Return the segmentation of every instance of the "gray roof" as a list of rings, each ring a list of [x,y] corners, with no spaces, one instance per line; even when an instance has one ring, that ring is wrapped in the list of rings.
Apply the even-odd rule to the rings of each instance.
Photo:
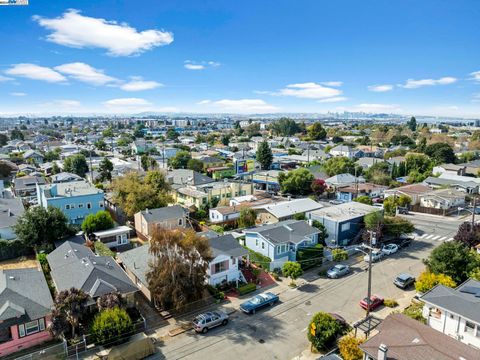
[[[123,294],[137,291],[136,287],[125,273],[112,257],[106,256],[96,256],[88,247],[68,241],[66,241],[55,250],[46,256],[51,269],[51,274],[58,291],[66,290],[72,287],[83,290],[93,298],[95,298],[109,292],[116,291]]]
[[[22,200],[18,198],[0,198],[0,228],[8,227],[12,226],[16,224],[18,219],[25,211]]]
[[[149,245],[143,245],[124,252],[118,254],[118,257],[126,268],[134,274],[142,283],[142,284],[147,285],[146,274],[149,269],[149,263],[153,260],[153,256],[149,252]]]
[[[350,202],[341,204],[328,207],[318,210],[312,212],[312,218],[326,218],[337,222],[350,220],[362,217],[372,212],[381,211],[379,208],[361,203],[355,202]]]
[[[343,173],[345,174],[338,174],[329,178],[325,180],[326,183],[336,185],[348,184],[352,184],[356,182],[365,182],[365,180],[361,177],[355,177],[354,175],[347,173]]]
[[[43,272],[36,268],[25,268],[23,269],[0,270],[0,304],[2,304],[0,308],[0,328],[5,328],[13,324],[31,321],[43,317],[51,312],[51,308],[54,304],[46,281]]]
[[[172,184],[183,186],[188,185],[200,185],[214,182],[215,180],[209,177],[192,170],[184,169],[174,169],[176,170],[169,171],[166,177],[172,182]]]
[[[220,255],[226,255],[234,257],[246,256],[249,252],[241,246],[238,242],[231,234],[221,236],[217,237],[208,239],[212,252],[213,258],[214,258]]]
[[[454,289],[442,285],[438,285],[422,296],[421,299],[427,303],[459,315],[480,325],[480,281],[469,279],[461,285]],[[475,296],[475,290],[476,290],[479,297]]]
[[[147,209],[140,212],[148,223],[160,222],[165,220],[183,218],[185,215],[185,210],[179,205],[170,206],[161,208],[151,209]]]
[[[14,187],[16,190],[29,189],[33,189],[35,188],[37,183],[41,185],[46,183],[45,179],[43,177],[33,176],[23,176],[25,177],[15,178],[14,181]]]
[[[294,220],[286,220],[270,225],[258,227],[251,229],[245,230],[245,233],[249,233],[253,232],[258,233],[273,244],[277,243],[281,244],[289,242],[297,244],[304,240],[306,236],[308,236],[319,233],[318,229],[311,226],[305,221],[301,220],[300,221]]]
[[[425,178],[424,183],[429,185],[448,186],[456,186],[464,188],[472,188],[472,189],[476,188],[480,185],[476,183],[471,181],[466,181],[450,179],[440,178],[430,176],[430,177]]]
[[[79,176],[75,174],[66,172],[62,172],[51,176],[51,179],[52,183],[60,183],[76,181],[80,181],[84,180]]]
[[[303,213],[323,208],[323,205],[309,198],[302,198],[288,201],[278,202],[280,203],[270,204],[265,205],[255,208],[264,209],[270,213],[278,219],[294,215],[294,214]]]

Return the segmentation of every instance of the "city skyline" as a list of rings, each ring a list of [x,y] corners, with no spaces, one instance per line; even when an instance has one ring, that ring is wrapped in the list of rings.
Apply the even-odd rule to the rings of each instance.
[[[349,1],[331,3],[306,1],[288,2],[244,2],[240,5],[208,1],[201,4],[191,1],[181,3],[144,1],[141,7],[133,3],[52,1],[47,3],[0,8],[0,38],[4,49],[0,69],[0,115],[17,114],[131,114],[143,112],[176,113],[289,113],[364,112],[475,118],[480,112],[480,65],[476,59],[480,52],[476,41],[480,32],[476,22],[478,12],[473,1],[445,2],[424,1],[420,4],[410,1],[385,4],[374,0],[367,5]]]

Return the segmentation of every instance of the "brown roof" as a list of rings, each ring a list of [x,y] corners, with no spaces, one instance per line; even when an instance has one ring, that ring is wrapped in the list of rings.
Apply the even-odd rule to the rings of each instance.
[[[379,333],[368,340],[359,347],[372,358],[377,359],[379,345],[384,344],[388,347],[387,360],[457,360],[461,359],[468,360],[480,360],[480,351],[425,325],[402,314],[391,314],[382,322],[378,329]]]
[[[394,191],[398,191],[407,194],[411,194],[416,195],[423,194],[427,192],[431,192],[432,188],[426,185],[420,184],[410,184],[412,185],[408,185],[389,190],[387,191],[391,192]]]
[[[370,183],[359,183],[356,185],[351,185],[344,187],[340,188],[339,190],[343,192],[348,192],[355,193],[357,190],[357,186],[359,192],[370,192],[374,190],[380,189],[384,189],[385,190],[389,188],[386,186],[378,185]]]

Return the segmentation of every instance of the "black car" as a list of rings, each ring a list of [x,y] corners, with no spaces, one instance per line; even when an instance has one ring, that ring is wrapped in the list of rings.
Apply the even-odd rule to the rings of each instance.
[[[415,283],[415,278],[411,275],[407,273],[402,273],[395,278],[393,282],[396,286],[402,289],[406,289],[407,288],[411,285]]]
[[[393,243],[397,245],[401,248],[409,247],[413,240],[412,238],[400,238],[392,242]]]

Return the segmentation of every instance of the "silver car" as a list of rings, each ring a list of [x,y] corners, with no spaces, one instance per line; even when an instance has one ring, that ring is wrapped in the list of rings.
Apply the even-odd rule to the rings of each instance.
[[[333,279],[338,278],[347,274],[351,271],[350,270],[349,266],[340,264],[338,264],[328,270],[327,273],[327,277],[331,278]]]
[[[207,333],[209,329],[213,328],[220,325],[224,326],[228,324],[228,314],[221,311],[214,311],[200,314],[196,316],[192,323],[194,330],[199,333]]]

